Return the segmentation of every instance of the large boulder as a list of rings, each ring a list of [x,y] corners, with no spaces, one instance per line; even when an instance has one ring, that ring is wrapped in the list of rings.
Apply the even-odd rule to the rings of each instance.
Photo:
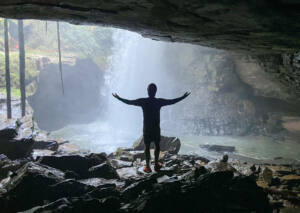
[[[171,137],[161,136],[160,145],[160,150],[162,151],[166,151],[172,154],[176,154],[178,153],[180,149],[181,143],[179,139],[180,138],[175,137]],[[144,139],[145,138],[141,137],[134,143],[133,148],[134,150],[139,151],[144,150],[145,146],[144,143]],[[149,147],[153,149],[155,147],[153,142],[152,144],[151,142],[151,147]]]
[[[153,185],[153,189],[148,190],[140,196],[126,205],[126,212],[137,212],[141,213],[156,212],[204,212],[215,213],[230,212],[234,213],[243,212],[248,213],[253,212],[270,213],[271,209],[268,200],[267,195],[251,178],[242,176],[238,177],[234,177],[232,172],[227,171],[225,172],[209,173],[200,176],[196,182],[189,183],[180,181],[173,181],[157,185],[158,184]]]
[[[14,173],[16,171],[29,161],[28,159],[18,159],[13,161],[7,158],[5,155],[1,154],[0,155],[0,180],[7,177],[10,173]]]
[[[1,140],[0,138],[0,154],[4,154],[9,158],[13,160],[16,159],[20,158],[24,158],[30,156],[33,150],[34,140],[31,138],[23,138],[21,139],[13,139],[5,140],[7,139]]]
[[[7,140],[12,139],[17,136],[18,133],[17,132],[16,128],[12,127],[7,127],[5,128],[0,130],[0,140]]]
[[[13,160],[19,158],[29,157],[33,149],[34,140],[31,138],[26,138],[18,139],[14,138],[18,135],[17,129],[14,127],[7,127],[5,128],[0,130],[0,154],[4,154],[5,155],[9,158]]]
[[[106,155],[103,153],[99,154],[91,154],[86,156],[76,155],[53,156],[44,156],[39,158],[38,161],[42,164],[47,165],[51,167],[59,169],[63,171],[72,171],[79,175],[77,176],[82,179],[84,178],[88,178],[90,174],[89,172],[89,168],[104,163],[106,160]]]
[[[21,211],[40,205],[44,205],[45,202],[51,202],[63,197],[78,197],[83,195],[91,191],[95,190],[95,187],[73,180],[69,179],[65,180],[65,174],[61,171],[57,169],[53,168],[37,163],[29,162],[17,171],[15,175],[11,177],[4,185],[3,187],[5,191],[0,197],[0,212],[17,212]]]
[[[96,212],[114,213],[118,210],[120,206],[120,202],[119,198],[115,197],[112,197],[104,198],[100,200],[93,198],[83,197],[79,197],[77,198],[62,198],[57,200],[53,202],[42,206],[38,206],[23,212],[24,213],[55,213],[59,212],[68,213],[76,213],[89,212],[93,212],[98,211]]]
[[[50,185],[59,183],[64,180],[64,173],[56,169],[47,166],[29,162],[17,171],[16,175],[11,178],[8,182],[4,184],[3,188],[5,189],[6,193],[0,195],[0,212],[16,212],[30,208],[34,206],[43,204],[44,200],[48,200],[50,196]]]

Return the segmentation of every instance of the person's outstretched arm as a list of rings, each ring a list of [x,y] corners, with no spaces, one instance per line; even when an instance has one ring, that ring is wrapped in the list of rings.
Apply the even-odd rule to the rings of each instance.
[[[189,93],[191,92],[186,92],[184,95],[178,98],[172,99],[159,99],[161,102],[161,106],[171,105],[176,103],[179,102],[184,99],[191,94]]]
[[[122,98],[118,95],[115,93],[111,94],[117,99],[126,104],[130,105],[141,106],[141,99],[131,100],[126,99]]]

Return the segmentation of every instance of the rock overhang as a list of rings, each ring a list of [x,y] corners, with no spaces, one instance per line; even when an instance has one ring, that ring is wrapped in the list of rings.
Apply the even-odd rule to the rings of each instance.
[[[242,0],[238,1],[228,0],[216,0],[212,1],[198,0],[188,0],[184,1],[172,0],[163,0],[159,1],[149,0],[129,0],[125,1],[117,0],[106,1],[92,0],[88,1],[78,0],[9,0],[0,3],[0,16],[10,18],[53,20],[58,20],[70,22],[76,24],[92,24],[110,26],[134,31],[152,39],[175,42],[183,42],[253,54],[270,53],[295,52],[300,47],[300,2],[295,0],[280,0],[272,1],[266,0],[260,1],[250,0]]]

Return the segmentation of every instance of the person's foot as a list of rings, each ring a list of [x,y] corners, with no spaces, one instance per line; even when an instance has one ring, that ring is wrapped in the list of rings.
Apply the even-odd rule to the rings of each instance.
[[[152,171],[150,167],[149,166],[145,166],[143,170],[145,173],[151,173]]]
[[[162,163],[158,162],[159,163],[156,163],[154,167],[155,171],[159,172],[158,171],[162,168]]]

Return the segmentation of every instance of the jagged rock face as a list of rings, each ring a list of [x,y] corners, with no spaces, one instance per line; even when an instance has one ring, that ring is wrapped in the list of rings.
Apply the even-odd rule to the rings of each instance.
[[[249,85],[253,90],[254,94],[257,96],[261,96],[296,102],[294,101],[299,101],[300,87],[300,52],[291,54],[290,53],[280,54],[268,54],[252,56],[248,55],[234,54],[234,59],[236,67],[236,70],[240,77],[242,81]]]
[[[139,1],[135,0],[127,1],[115,0],[109,1],[89,0],[91,1],[71,0],[50,1],[36,0],[12,0],[0,2],[0,16],[12,18],[26,18],[60,20],[68,21],[73,23],[109,25],[138,32],[145,36],[160,40],[183,42],[191,43],[226,49],[259,52],[272,52],[291,51],[299,47],[300,9],[300,2],[295,0],[259,1],[230,1],[214,0],[216,1],[194,0],[181,1],[175,0],[164,0],[160,1],[146,0]]]

